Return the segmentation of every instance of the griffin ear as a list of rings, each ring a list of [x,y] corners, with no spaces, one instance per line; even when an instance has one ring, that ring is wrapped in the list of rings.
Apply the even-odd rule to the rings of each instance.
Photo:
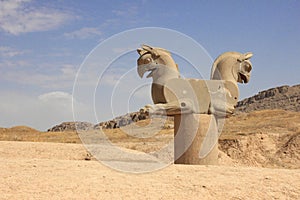
[[[151,52],[153,49],[154,48],[148,45],[144,44],[140,47],[142,47],[142,49],[147,50],[145,51]]]
[[[155,50],[156,49],[148,45],[143,44],[142,47],[142,49],[146,51],[151,53],[154,57],[159,57],[160,56],[159,53]]]
[[[239,58],[237,60],[240,62],[244,62],[242,61],[246,60],[250,59],[253,55],[253,53],[249,52],[248,52],[244,54],[241,54]]]
[[[246,60],[250,59],[253,55],[253,53],[252,52],[248,52],[244,54],[245,60]]]
[[[147,52],[141,48],[138,48],[137,51],[140,56],[144,54],[145,53]]]

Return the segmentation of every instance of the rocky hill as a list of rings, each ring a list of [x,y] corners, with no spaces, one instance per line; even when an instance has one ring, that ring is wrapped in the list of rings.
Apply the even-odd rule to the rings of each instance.
[[[237,114],[246,112],[250,112],[260,110],[272,110],[276,109],[300,112],[300,85],[296,85],[294,86],[283,86],[270,89],[260,92],[252,97],[239,101],[236,108],[236,112]],[[48,131],[56,132],[69,131],[75,131],[77,127],[77,129],[84,130],[99,129],[100,127],[108,129],[112,129],[117,128],[128,125],[134,122],[147,119],[149,118],[148,113],[141,109],[140,111],[126,114],[105,122],[101,122],[95,125],[85,122],[65,122],[48,129]]]
[[[119,116],[111,120],[99,123],[94,125],[90,123],[86,122],[64,122],[60,124],[48,129],[47,131],[50,132],[55,132],[72,131],[76,131],[77,129],[81,130],[85,130],[100,129],[100,127],[108,129],[112,129],[117,128],[128,125],[134,122],[147,119],[149,118],[148,113],[142,110],[141,110],[137,112],[128,113],[122,116]]]
[[[283,86],[274,88],[259,92],[258,94],[251,97],[238,102],[238,104],[236,108],[236,112],[238,113],[243,112],[249,112],[257,110],[264,110],[269,109],[267,110],[279,109],[299,112],[300,110],[300,85],[296,85],[294,86]]]
[[[46,131],[51,132],[55,132],[72,131],[76,131],[77,129],[84,130],[89,130],[94,128],[94,125],[92,123],[86,122],[64,122],[51,128]]]

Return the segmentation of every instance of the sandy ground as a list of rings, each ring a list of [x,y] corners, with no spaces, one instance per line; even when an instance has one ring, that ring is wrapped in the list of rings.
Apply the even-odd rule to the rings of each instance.
[[[275,169],[250,167],[216,166],[171,165],[161,170],[154,172],[139,174],[132,174],[119,172],[111,169],[94,160],[86,160],[86,152],[81,144],[71,144],[28,142],[8,142],[4,141],[0,143],[0,199],[300,199],[300,169]]]

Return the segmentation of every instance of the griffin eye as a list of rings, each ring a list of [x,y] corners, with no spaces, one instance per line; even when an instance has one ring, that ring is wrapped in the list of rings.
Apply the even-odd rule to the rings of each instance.
[[[246,64],[245,69],[246,71],[250,72],[252,70],[252,66],[250,64]]]
[[[152,62],[152,59],[150,58],[148,58],[144,60],[144,64],[147,64]]]

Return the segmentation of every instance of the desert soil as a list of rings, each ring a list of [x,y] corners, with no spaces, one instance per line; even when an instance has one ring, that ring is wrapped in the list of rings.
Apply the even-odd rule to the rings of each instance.
[[[6,142],[0,142],[0,155],[1,159],[0,170],[0,199],[300,199],[300,169],[275,169],[248,167],[220,166],[202,166],[180,165],[171,165],[161,170],[143,174],[133,174],[118,172],[111,169],[94,160],[86,160],[86,152],[81,144],[72,144],[20,142]]]
[[[228,118],[219,142],[220,153],[218,166],[175,165],[173,164],[157,171],[139,174],[135,174],[116,171],[104,165],[89,155],[75,132],[42,132],[23,126],[8,128],[0,128],[0,199],[300,199],[300,113],[277,110],[271,111],[259,111]],[[139,139],[127,135],[119,129],[106,130],[106,134],[114,144],[132,151],[147,153],[159,149],[171,140],[173,136],[173,129],[164,129],[153,137],[146,139]],[[119,159],[113,155],[107,155],[113,161]],[[142,125],[150,122],[145,121],[138,124]]]

